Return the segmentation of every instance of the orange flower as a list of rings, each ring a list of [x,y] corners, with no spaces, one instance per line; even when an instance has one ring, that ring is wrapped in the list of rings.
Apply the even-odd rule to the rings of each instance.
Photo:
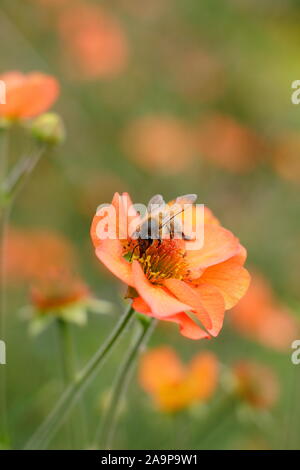
[[[55,233],[41,230],[37,230],[33,231],[10,228],[8,235],[7,246],[7,266],[8,278],[11,282],[22,281],[30,281],[43,278],[46,274],[54,268],[71,269],[74,265],[74,253],[73,248],[70,242],[62,236]]]
[[[99,225],[103,224],[103,213],[95,215],[91,229],[91,235],[98,259],[116,276],[129,286],[128,297],[133,298],[133,308],[140,313],[163,320],[179,324],[182,335],[192,339],[207,338],[218,335],[222,327],[225,309],[232,308],[245,293],[249,283],[249,274],[243,267],[246,257],[246,251],[240,244],[238,239],[229,231],[223,228],[209,210],[206,210],[202,228],[204,232],[204,243],[202,249],[190,250],[190,242],[180,239],[170,239],[156,240],[143,250],[136,239],[126,235],[134,223],[140,223],[136,214],[128,220],[124,216],[132,205],[129,195],[125,193],[121,196],[116,192],[111,205],[115,208],[120,228],[119,239],[101,239],[97,233]],[[200,320],[206,331],[197,324]]]
[[[263,365],[252,362],[245,361],[241,361],[234,366],[233,371],[236,381],[236,390],[239,396],[252,406],[258,408],[271,408],[277,401],[279,397],[279,384],[277,378],[271,369]]]
[[[298,132],[287,132],[280,137],[277,143],[277,146],[274,151],[274,156],[273,163],[276,170],[281,177],[289,181],[300,182],[300,160],[299,156],[300,152],[300,138]]]
[[[174,351],[168,347],[160,347],[148,352],[142,357],[139,368],[139,381],[144,390],[151,394],[157,406],[162,410],[168,412],[174,412],[183,409],[196,402],[204,402],[210,399],[215,391],[218,379],[218,362],[216,358],[212,353],[204,352],[197,354],[187,366],[184,366]]]
[[[228,116],[218,115],[218,114],[210,117],[202,122],[199,127],[196,138],[198,148],[202,156],[219,166],[233,172],[245,172],[251,170],[257,164],[258,158],[264,149],[264,145],[261,139],[249,129]]]
[[[271,287],[263,277],[258,275],[254,275],[249,290],[245,296],[231,312],[231,319],[234,326],[239,332],[272,348],[279,350],[286,350],[290,348],[292,341],[296,338],[299,331],[299,326],[296,320],[285,307],[280,306],[275,298]]]
[[[189,166],[195,154],[195,150],[193,134],[187,125],[179,119],[171,116],[146,116],[131,123],[124,135],[124,146],[125,150],[138,165],[153,172],[163,172],[169,174],[175,174],[180,172]]]
[[[70,62],[71,68],[75,68],[80,74],[80,78],[85,78],[94,79],[99,77],[110,78],[117,76],[124,70],[128,60],[128,46],[127,39],[119,23],[114,17],[107,13],[97,6],[85,5],[78,5],[74,7],[74,5],[62,12],[59,19],[58,29],[63,44],[63,48]]]
[[[33,72],[28,74],[23,74],[17,71],[13,71],[4,74],[0,76],[0,80],[4,81],[6,88],[6,104],[0,104],[0,116],[10,119],[24,119],[34,117],[48,110],[57,99],[59,92],[59,85],[57,81],[54,77],[37,72]]]
[[[33,284],[31,288],[31,302],[41,312],[46,313],[51,310],[59,309],[87,300],[90,296],[89,288],[78,278],[67,271],[62,271],[58,269],[53,269],[45,274],[43,278]]]

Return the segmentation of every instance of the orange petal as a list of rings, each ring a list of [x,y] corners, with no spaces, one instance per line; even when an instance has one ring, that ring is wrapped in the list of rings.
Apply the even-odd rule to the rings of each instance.
[[[180,280],[171,279],[165,281],[165,284],[172,293],[177,296],[180,301],[189,303],[192,307],[193,312],[195,312],[197,316],[204,326],[213,336],[217,336],[221,328],[222,328],[225,308],[223,298],[218,289],[207,284],[201,284],[197,287],[193,287]]]
[[[212,328],[212,322],[202,303],[200,292],[193,287],[182,281],[177,279],[168,279],[164,283],[169,290],[182,302],[187,303],[191,306],[193,310],[197,310],[199,314],[199,318],[202,323],[206,329]]]
[[[139,381],[142,387],[148,392],[153,393],[159,391],[161,387],[176,383],[182,380],[184,373],[184,367],[174,351],[168,347],[159,347],[144,354],[141,359],[139,370]]]
[[[203,339],[208,339],[210,338],[209,334],[205,331],[185,313],[182,312],[168,317],[161,318],[163,319],[161,320],[174,322],[178,324],[180,328],[180,333],[184,336],[190,339],[196,340]]]
[[[250,275],[246,269],[242,267],[240,263],[237,260],[238,257],[232,257],[232,258],[224,262],[207,268],[202,275],[200,279],[205,283],[216,286],[222,294],[225,302],[225,308],[228,309],[232,308],[245,294],[250,284]]]
[[[200,294],[203,307],[209,316],[212,323],[212,327],[207,329],[212,336],[217,336],[222,328],[223,324],[225,309],[224,300],[219,290],[215,287],[211,285],[207,284],[200,284],[196,288]]]
[[[131,264],[125,260],[122,254],[123,249],[120,241],[107,239],[108,240],[103,240],[101,244],[95,251],[98,258],[113,274],[125,283],[130,286],[135,287],[134,281],[131,268]]]
[[[146,277],[139,262],[135,259],[132,264],[132,269],[134,282],[134,286],[140,295],[150,307],[153,315],[161,318],[175,314],[187,310],[191,310],[190,306],[180,302],[175,298],[170,295],[167,291],[160,287],[150,283]]]
[[[229,231],[215,224],[206,224],[204,227],[204,243],[202,248],[198,250],[189,250],[188,248],[189,244],[195,242],[186,242],[187,250],[187,254],[186,258],[192,270],[193,269],[202,269],[223,262],[238,253],[240,245],[238,239]]]
[[[4,80],[7,85],[7,89],[6,104],[0,106],[0,115],[10,118],[32,118],[46,111],[50,108],[57,98],[59,93],[59,85],[56,79],[51,76],[36,72],[26,75],[19,74],[14,72],[14,73],[4,75]]]
[[[128,231],[130,223],[136,218],[139,217],[137,213],[132,207],[133,204],[130,197],[128,193],[124,193],[120,195],[119,193],[115,193],[113,198],[112,203],[116,210],[117,219],[118,235],[119,239],[127,239],[129,235]],[[129,210],[131,207],[130,214],[129,216]]]
[[[151,315],[151,309],[147,303],[140,297],[135,297],[137,298],[133,299],[132,306],[134,310],[140,313],[145,314]]]

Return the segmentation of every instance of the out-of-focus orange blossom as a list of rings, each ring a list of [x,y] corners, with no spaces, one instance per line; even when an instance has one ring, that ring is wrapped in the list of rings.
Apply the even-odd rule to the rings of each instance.
[[[0,80],[4,81],[6,88],[6,104],[0,104],[0,117],[4,117],[8,119],[23,119],[35,117],[49,109],[56,100],[59,94],[59,86],[58,81],[54,77],[38,72],[33,72],[26,74],[16,71],[12,71],[0,75]]]
[[[197,148],[203,158],[220,167],[233,172],[247,172],[255,167],[266,148],[264,141],[253,131],[230,116],[218,114],[213,114],[201,121],[196,132]]]
[[[140,362],[139,369],[139,381],[144,390],[152,396],[157,407],[161,410],[167,412],[175,412],[185,408],[196,402],[207,402],[213,395],[217,386],[219,369],[217,359],[214,354],[207,352],[198,353],[187,365],[183,364],[173,349],[167,346],[163,346],[152,350],[144,354]]]
[[[273,157],[273,164],[275,169],[280,176],[288,181],[292,181],[298,183],[300,182],[300,132],[287,132],[280,136],[275,147]]]
[[[33,230],[10,228],[7,239],[7,266],[8,278],[11,283],[23,281],[30,281],[38,279],[43,279],[45,275],[54,268],[62,267],[62,269],[74,267],[74,250],[70,242],[64,237],[55,233],[44,230]]]
[[[104,10],[101,6],[78,3],[62,10],[58,18],[58,30],[64,54],[64,59],[78,79],[114,78],[123,72],[128,62],[129,52],[128,40],[122,27],[118,20],[111,14]]]
[[[170,65],[170,70],[172,74],[172,78],[176,87],[176,90],[183,94],[188,100],[201,103],[209,103],[219,98],[224,92],[226,81],[223,65],[217,58],[203,48],[196,48],[192,45],[186,46],[184,43],[178,50],[174,44],[167,55]]]
[[[236,330],[242,334],[254,340],[258,341],[262,344],[280,351],[288,350],[291,346],[292,341],[296,338],[299,333],[299,324],[286,307],[281,305],[277,300],[268,281],[260,275],[254,274],[249,288],[247,293],[233,309],[230,314],[231,321]]]
[[[190,127],[182,120],[173,116],[167,115],[146,115],[130,123],[123,136],[123,143],[126,154],[139,166],[151,172],[163,172],[167,174],[177,174],[189,167],[195,155],[194,135]]]
[[[250,405],[256,408],[263,409],[268,409],[274,406],[278,400],[280,391],[278,379],[273,370],[266,366],[259,363],[244,360],[237,363],[233,368],[233,372],[236,382],[236,392],[242,400],[244,400]]]
[[[42,313],[46,313],[49,311],[54,311],[83,301],[89,298],[90,294],[89,290],[85,283],[76,276],[67,271],[53,268],[47,272],[45,276],[32,284],[30,291],[30,296],[32,304]]]

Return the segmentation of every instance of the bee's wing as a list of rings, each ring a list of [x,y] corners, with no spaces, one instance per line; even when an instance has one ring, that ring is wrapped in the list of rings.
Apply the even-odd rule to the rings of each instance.
[[[158,194],[156,195],[155,195],[150,199],[147,207],[148,213],[151,213],[152,206],[154,205],[161,208],[165,206],[165,202],[162,196],[163,195]]]
[[[197,199],[197,195],[195,194],[189,194],[181,196],[180,196],[176,198],[175,203],[178,204],[182,205],[189,204],[193,204],[195,203]]]
[[[177,210],[175,214],[170,213],[168,214],[164,217],[160,226],[161,227],[165,225],[178,216],[185,210],[185,205],[189,205],[194,203],[197,199],[197,195],[195,194],[188,194],[186,195],[180,196],[173,200],[168,203],[169,208],[170,207],[175,206]]]

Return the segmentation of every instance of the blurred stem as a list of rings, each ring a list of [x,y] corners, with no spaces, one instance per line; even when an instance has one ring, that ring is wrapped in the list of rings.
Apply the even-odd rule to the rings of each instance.
[[[6,306],[7,302],[6,293],[7,286],[6,285],[6,259],[7,237],[9,214],[9,208],[3,208],[0,217],[0,291],[0,340],[7,342],[6,333]],[[9,444],[8,420],[7,413],[7,389],[6,364],[0,364],[0,448]]]
[[[49,147],[45,144],[39,144],[32,153],[21,158],[4,180],[3,183],[3,203],[7,205],[11,205],[19,193],[26,183],[31,174],[37,165],[42,156],[46,151]]]
[[[6,315],[6,255],[7,233],[9,217],[9,207],[2,207],[3,197],[3,186],[7,170],[8,160],[8,131],[2,130],[0,134],[0,143],[1,147],[0,156],[0,224],[0,340],[6,341],[6,329],[5,325]],[[6,368],[5,364],[0,365],[0,447],[5,447],[9,445],[8,419],[7,414],[7,391]]]
[[[25,447],[27,449],[40,449],[47,445],[55,433],[63,423],[71,410],[81,397],[84,391],[99,371],[105,360],[118,340],[133,316],[134,309],[130,306],[125,314],[121,318],[113,331],[104,344],[99,349],[86,366],[76,377],[71,385],[65,391],[61,398],[44,421],[31,438]]]
[[[60,351],[61,361],[63,373],[63,379],[64,387],[67,387],[74,379],[76,371],[73,345],[72,336],[69,324],[61,319],[57,319],[60,347]],[[75,419],[72,419],[68,427],[68,435],[71,445],[72,449],[76,448],[77,435],[77,430],[80,431],[79,426],[77,427]]]
[[[66,386],[73,381],[75,374],[76,369],[75,368],[75,364],[73,344],[70,327],[64,320],[58,318],[57,322],[59,330],[60,345],[61,353],[61,358],[63,370],[64,383]]]
[[[134,340],[132,345],[127,354],[117,374],[110,399],[100,426],[96,433],[95,440],[96,445],[98,448],[98,442],[103,443],[103,449],[107,450],[111,449],[111,445],[114,435],[121,402],[125,395],[129,384],[134,365],[139,354],[149,339],[155,327],[156,322],[153,318],[150,321],[144,322],[139,325],[140,329]]]
[[[11,209],[13,201],[21,188],[25,183],[38,162],[45,149],[45,146],[39,147],[29,156],[25,157],[18,162],[8,175],[8,153],[9,137],[8,130],[2,130],[0,136],[1,140],[0,183],[0,339],[5,341],[6,337],[5,319],[6,315],[6,270],[7,234]],[[8,433],[7,404],[7,392],[6,367],[0,364],[0,443],[3,442],[5,446],[9,442]]]
[[[206,420],[202,424],[201,429],[197,437],[198,443],[201,447],[212,439],[215,433],[219,431],[225,425],[227,421],[232,415],[240,402],[239,401],[235,394],[231,393],[219,400],[219,401],[213,409],[211,409],[210,413]]]

